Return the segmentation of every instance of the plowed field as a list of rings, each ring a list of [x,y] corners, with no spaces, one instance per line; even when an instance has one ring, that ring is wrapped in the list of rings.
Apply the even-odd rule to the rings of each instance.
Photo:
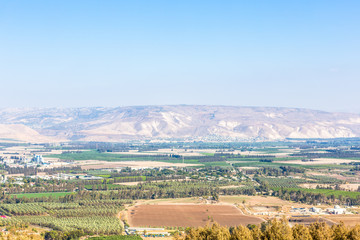
[[[129,210],[129,225],[136,227],[160,227],[164,226],[173,227],[194,227],[203,226],[214,221],[224,226],[232,226],[254,224],[258,224],[262,222],[262,219],[255,217],[243,215],[236,207],[227,205],[204,205],[188,204],[186,205],[171,204],[167,205],[138,205]]]

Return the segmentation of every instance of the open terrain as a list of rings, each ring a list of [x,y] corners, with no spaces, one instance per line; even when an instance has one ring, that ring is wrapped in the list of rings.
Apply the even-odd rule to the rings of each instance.
[[[174,227],[178,226],[187,227],[194,227],[203,226],[214,221],[215,221],[224,226],[232,226],[252,224],[258,224],[262,222],[262,219],[255,217],[243,215],[235,206],[223,205],[183,204],[160,204],[158,205],[139,205],[135,206],[129,210],[129,224],[132,226],[161,226],[170,226]]]
[[[360,215],[332,215],[330,216],[326,216],[326,219],[328,219],[334,222],[338,223],[343,222],[345,225],[350,226],[355,226],[356,224],[360,224]]]

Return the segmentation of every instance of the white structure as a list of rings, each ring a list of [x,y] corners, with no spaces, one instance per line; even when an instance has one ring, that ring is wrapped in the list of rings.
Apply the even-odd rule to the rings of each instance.
[[[320,213],[321,212],[321,208],[312,207],[308,210],[315,213]]]
[[[36,164],[43,164],[43,159],[42,155],[36,155],[32,158],[32,162],[34,162]]]
[[[0,183],[6,183],[7,180],[7,176],[5,175],[1,175],[0,178]]]
[[[328,212],[332,214],[345,214],[346,210],[345,209],[340,207],[339,205],[335,205],[334,208],[330,209],[328,209]]]

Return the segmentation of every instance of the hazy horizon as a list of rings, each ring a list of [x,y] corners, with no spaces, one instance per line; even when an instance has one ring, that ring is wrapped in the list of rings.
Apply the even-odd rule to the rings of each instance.
[[[357,10],[360,6],[359,1],[305,1],[299,2],[277,1],[242,2],[192,1],[171,2],[165,1],[140,1],[132,2],[110,1],[60,1],[6,1],[0,1],[0,65],[1,101],[0,108],[27,107],[81,107],[102,106],[106,107],[152,105],[175,105],[179,104],[194,105],[257,106],[302,108],[327,111],[360,113],[359,75],[360,71],[360,30],[357,25],[360,20]]]
[[[307,110],[324,112],[335,113],[347,113],[360,114],[359,112],[343,111],[332,111],[317,109],[307,108],[297,107],[293,107],[271,106],[255,106],[237,105],[233,105],[211,104],[156,104],[158,105],[153,104],[149,104],[149,105],[144,104],[142,105],[129,105],[107,106],[73,106],[44,106],[22,107],[0,107],[0,110],[9,109],[52,109],[56,108],[61,109],[65,109],[98,108],[116,108],[137,107],[155,107],[176,106],[200,106],[221,107],[231,107],[252,108],[266,108],[287,109],[292,109]]]

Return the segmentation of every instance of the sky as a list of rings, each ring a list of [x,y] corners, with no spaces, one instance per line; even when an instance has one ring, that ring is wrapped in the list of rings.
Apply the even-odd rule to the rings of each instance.
[[[113,107],[117,106],[185,104],[290,107],[360,113],[360,0],[337,1],[327,0],[278,1],[200,0],[163,1],[157,0],[133,0],[129,1],[115,0],[98,1],[86,0],[32,0],[0,0],[0,108],[13,107],[83,107],[96,106]]]

